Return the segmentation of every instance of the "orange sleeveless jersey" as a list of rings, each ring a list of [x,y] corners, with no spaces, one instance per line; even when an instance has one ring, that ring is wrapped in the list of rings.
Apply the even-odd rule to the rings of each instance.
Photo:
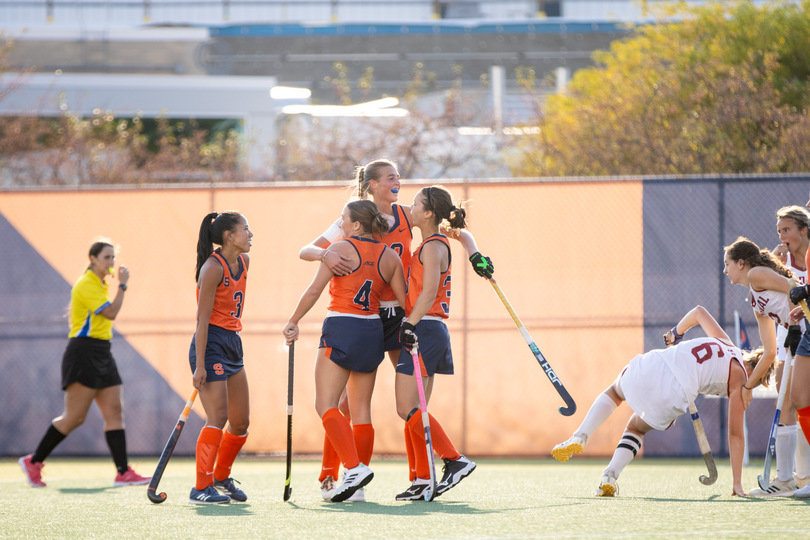
[[[328,309],[340,313],[362,315],[377,315],[379,311],[381,294],[384,289],[390,288],[380,273],[379,262],[387,245],[375,240],[356,237],[344,239],[356,249],[360,260],[360,266],[350,274],[343,276],[333,276],[330,281],[329,290],[331,298]]]
[[[223,267],[223,279],[217,286],[212,313],[208,323],[229,330],[239,332],[242,328],[241,317],[244,306],[247,275],[247,271],[242,254],[238,256],[239,269],[236,275],[232,275],[227,261],[218,253],[214,252],[212,256],[216,258]],[[199,302],[199,287],[197,287],[197,299]]]
[[[394,204],[392,206],[394,218],[394,222],[389,231],[381,240],[390,247],[400,256],[406,276],[409,266],[411,257],[412,227],[406,213],[400,205]],[[381,297],[381,301],[395,301],[396,297],[393,291],[390,287],[386,287],[383,291]]]
[[[439,234],[434,234],[426,239],[416,250],[410,260],[407,301],[407,312],[410,313],[415,302],[423,289],[424,275],[424,267],[420,259],[421,251],[427,242],[434,241],[442,242],[447,248],[450,254],[450,246],[446,236]],[[441,274],[438,288],[432,305],[425,315],[440,317],[445,319],[449,317],[451,289],[451,264],[448,264],[448,270]]]

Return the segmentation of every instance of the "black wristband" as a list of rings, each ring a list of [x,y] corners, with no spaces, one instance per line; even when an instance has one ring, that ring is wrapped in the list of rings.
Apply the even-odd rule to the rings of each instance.
[[[125,291],[127,290],[127,285],[123,283],[120,283],[119,286],[119,288]]]

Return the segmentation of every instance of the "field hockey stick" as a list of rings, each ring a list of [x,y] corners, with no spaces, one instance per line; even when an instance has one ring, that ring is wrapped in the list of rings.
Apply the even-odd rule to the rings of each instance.
[[[411,351],[414,367],[414,374],[417,384],[420,408],[425,436],[426,448],[428,458],[430,477],[430,484],[424,493],[424,501],[431,501],[435,498],[437,485],[435,467],[435,462],[431,437],[429,417],[425,395],[422,381],[421,368],[418,351],[418,346],[413,344]]]
[[[700,419],[698,411],[694,402],[689,400],[689,409],[700,450],[702,454],[710,476],[700,475],[699,480],[705,485],[711,485],[717,480],[718,476],[717,468],[713,458],[707,436],[701,419]]]
[[[288,366],[288,381],[287,404],[287,438],[286,461],[286,476],[283,497],[283,501],[288,501],[291,495],[291,470],[292,448],[292,426],[293,404],[293,389],[294,367],[294,342],[289,345]]]
[[[191,410],[198,393],[196,387],[192,393],[183,410],[174,429],[169,438],[163,450],[155,471],[152,476],[151,480],[147,489],[147,494],[150,501],[157,504],[165,501],[167,497],[166,492],[157,493],[157,488],[168,462],[172,455]]]
[[[576,410],[576,404],[543,355],[514,310],[506,297],[494,278],[489,278],[489,281],[493,287],[512,318],[529,347],[558,393],[566,403],[566,407],[559,407],[559,413],[565,416],[570,416],[574,414]]]
[[[779,390],[774,418],[770,432],[766,453],[763,474],[757,477],[759,487],[763,490],[767,490],[770,486],[770,473],[772,465],[772,461],[775,456],[775,447],[777,432],[787,386],[790,384],[790,373],[792,362],[792,355],[788,349],[782,375],[782,383]],[[799,304],[810,323],[810,311],[807,306],[806,301],[802,300]],[[791,279],[791,286],[795,286],[796,282]]]

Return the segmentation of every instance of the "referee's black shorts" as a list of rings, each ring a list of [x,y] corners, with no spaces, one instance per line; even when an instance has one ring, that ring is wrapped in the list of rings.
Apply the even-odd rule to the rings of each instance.
[[[122,384],[122,380],[120,376],[114,359],[111,353],[111,341],[85,337],[70,338],[62,359],[62,389],[65,390],[70,384],[77,382],[90,388],[99,389]]]

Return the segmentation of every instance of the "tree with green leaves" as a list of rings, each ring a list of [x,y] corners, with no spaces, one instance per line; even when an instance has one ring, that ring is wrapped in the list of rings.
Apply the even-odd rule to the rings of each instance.
[[[730,2],[710,2],[701,6],[669,5],[666,21],[638,26],[631,37],[612,43],[610,50],[594,52],[595,67],[577,71],[564,94],[549,95],[539,119],[540,135],[523,137],[518,153],[513,152],[511,167],[516,176],[566,176],[743,173],[773,173],[807,171],[810,165],[810,0],[791,2],[779,0],[758,7],[749,0]]]

